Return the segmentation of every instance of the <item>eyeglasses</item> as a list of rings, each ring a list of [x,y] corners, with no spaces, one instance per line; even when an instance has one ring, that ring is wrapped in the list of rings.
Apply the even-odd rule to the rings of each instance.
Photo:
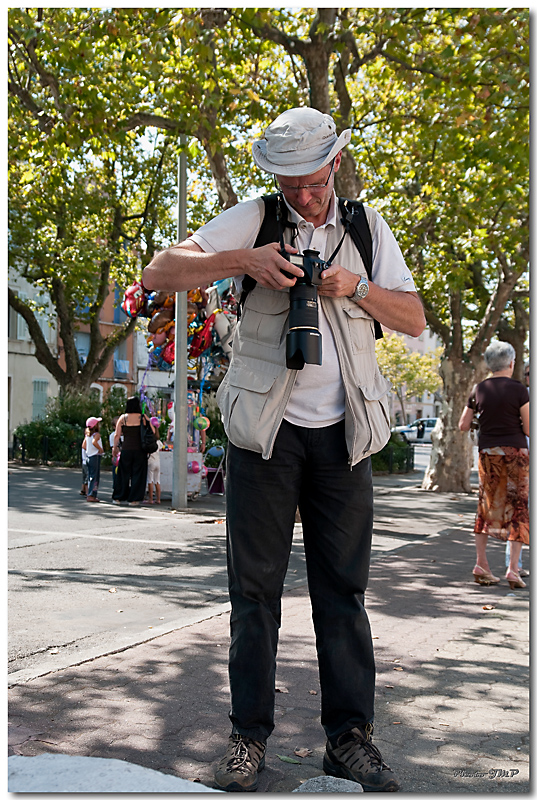
[[[319,184],[313,184],[298,186],[290,186],[279,182],[275,175],[274,178],[275,184],[277,188],[288,193],[296,193],[302,189],[306,189],[313,192],[322,190],[328,185],[334,169],[335,161],[335,157],[332,161],[330,172],[325,183]]]

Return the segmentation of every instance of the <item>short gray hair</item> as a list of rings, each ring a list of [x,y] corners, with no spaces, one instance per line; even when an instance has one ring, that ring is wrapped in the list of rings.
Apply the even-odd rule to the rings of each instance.
[[[500,371],[508,368],[511,362],[515,360],[516,353],[514,348],[510,343],[503,341],[493,341],[487,348],[484,354],[484,358],[487,365],[492,372]]]

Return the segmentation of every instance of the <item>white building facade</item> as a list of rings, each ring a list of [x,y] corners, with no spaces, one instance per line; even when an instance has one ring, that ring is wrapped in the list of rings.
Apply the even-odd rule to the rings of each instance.
[[[9,306],[8,317],[8,442],[11,447],[13,432],[17,426],[38,418],[44,415],[47,400],[57,395],[59,390],[57,382],[44,366],[39,363],[35,356],[35,347],[23,318]],[[47,311],[37,315],[42,332],[52,352],[57,356],[57,332],[55,318],[50,316],[53,309],[49,301]],[[20,276],[10,276],[9,285],[22,299],[34,300],[41,304],[43,300],[38,297],[36,289]]]

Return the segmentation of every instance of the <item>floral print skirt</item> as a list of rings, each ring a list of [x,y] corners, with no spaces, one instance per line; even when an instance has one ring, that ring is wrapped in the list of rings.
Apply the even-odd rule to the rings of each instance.
[[[529,451],[525,449],[504,446],[482,449],[479,454],[479,499],[474,532],[490,535],[504,541],[514,541],[529,545],[529,512],[528,508],[529,486]]]

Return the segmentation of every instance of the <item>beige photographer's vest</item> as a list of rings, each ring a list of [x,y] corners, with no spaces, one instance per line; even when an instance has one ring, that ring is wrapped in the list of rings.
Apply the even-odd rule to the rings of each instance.
[[[275,291],[257,285],[248,295],[234,334],[230,366],[217,392],[217,400],[221,410],[224,427],[229,440],[238,447],[258,452],[266,459],[271,457],[273,446],[298,372],[286,368],[285,343],[288,328],[289,290]],[[350,466],[383,448],[390,436],[388,401],[389,383],[379,372],[375,352],[375,337],[372,317],[349,298],[333,298],[319,297],[335,341],[345,392],[345,427]],[[350,237],[346,236],[337,261],[348,270],[365,276],[366,272],[361,258]],[[327,247],[329,253],[336,248],[344,229],[339,224],[329,235]],[[368,220],[373,233],[375,212],[367,208]]]

